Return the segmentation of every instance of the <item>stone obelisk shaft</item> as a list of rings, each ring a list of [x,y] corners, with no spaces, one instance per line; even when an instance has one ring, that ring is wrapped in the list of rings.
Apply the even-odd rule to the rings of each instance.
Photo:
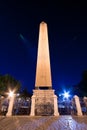
[[[47,24],[45,22],[41,22],[40,24],[39,35],[38,51],[37,60],[36,75],[35,87],[46,87],[51,88],[52,86],[51,74],[50,59],[49,52],[48,37]]]

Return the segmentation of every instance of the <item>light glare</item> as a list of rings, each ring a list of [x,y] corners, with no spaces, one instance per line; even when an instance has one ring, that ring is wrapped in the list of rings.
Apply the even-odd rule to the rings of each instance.
[[[13,97],[14,92],[12,91],[9,92],[9,97]]]
[[[64,94],[64,98],[67,98],[67,100],[70,96],[69,92],[64,92],[63,96]]]

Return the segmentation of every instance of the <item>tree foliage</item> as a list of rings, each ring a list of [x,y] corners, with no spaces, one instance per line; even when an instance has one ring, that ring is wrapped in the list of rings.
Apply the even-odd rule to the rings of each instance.
[[[6,94],[4,93],[10,89],[13,90],[15,89],[15,91],[18,91],[19,90],[21,85],[19,81],[15,79],[10,75],[6,74],[7,75],[0,75],[0,94],[2,95]]]
[[[79,93],[83,96],[87,96],[87,70],[86,70],[84,71],[83,71],[82,75],[82,79],[77,86]]]

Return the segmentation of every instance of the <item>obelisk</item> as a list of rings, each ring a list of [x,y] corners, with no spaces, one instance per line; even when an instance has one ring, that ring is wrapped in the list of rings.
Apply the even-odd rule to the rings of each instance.
[[[39,33],[38,50],[37,58],[36,75],[35,86],[35,90],[33,90],[33,93],[31,107],[31,111],[30,116],[35,116],[35,115],[39,116],[46,115],[52,115],[57,116],[59,115],[58,110],[57,96],[54,94],[54,90],[52,90],[52,86],[51,71],[50,60],[48,38],[47,24],[45,22],[41,22],[40,24]]]
[[[36,74],[36,79],[35,86],[36,88],[41,87],[39,88],[43,87],[41,88],[45,87],[46,89],[46,87],[48,88],[52,88],[51,72],[50,62],[49,49],[48,39],[47,24],[45,22],[41,22],[40,24],[39,35],[38,51],[37,61]]]

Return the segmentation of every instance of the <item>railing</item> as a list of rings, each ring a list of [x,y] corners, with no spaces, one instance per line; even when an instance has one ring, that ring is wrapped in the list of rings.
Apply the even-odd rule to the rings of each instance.
[[[2,97],[1,99],[0,97],[0,115],[6,115],[6,114],[8,110],[9,102],[8,98],[6,98]]]
[[[16,98],[14,102],[13,111],[13,115],[29,115],[30,113],[31,102],[30,98],[25,98],[27,99],[21,98]]]
[[[16,97],[14,103],[12,113],[14,115],[28,115],[30,114],[31,104],[31,99],[29,97],[25,98],[20,98]],[[58,98],[58,110],[60,115],[77,115],[77,110],[75,100],[74,98],[70,99],[64,100],[60,98]],[[2,97],[4,98],[0,98],[0,115],[6,115],[6,114],[8,110],[9,103],[9,99],[7,98],[6,98]],[[87,115],[87,97],[83,97],[85,98],[79,98],[80,104],[81,106],[81,110],[83,115]]]
[[[58,98],[58,108],[60,115],[76,115],[76,111],[77,113],[76,108],[76,107],[74,99],[62,99]]]

